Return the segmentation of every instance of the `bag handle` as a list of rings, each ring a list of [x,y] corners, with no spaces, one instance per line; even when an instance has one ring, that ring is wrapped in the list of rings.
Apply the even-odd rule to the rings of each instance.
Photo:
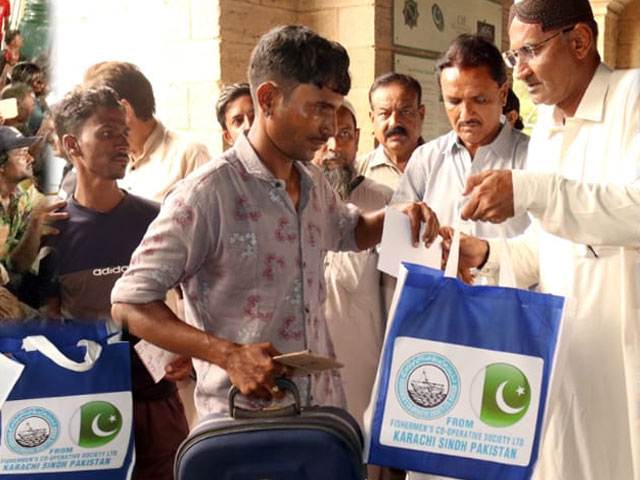
[[[459,259],[460,237],[460,233],[462,222],[459,216],[453,227],[454,229],[454,234],[449,252],[449,255],[445,270],[444,276],[451,278],[457,278]]]
[[[67,357],[46,337],[42,335],[34,335],[25,337],[22,344],[22,349],[28,352],[37,351],[39,352],[59,366],[66,369],[77,372],[85,372],[91,369],[100,357],[102,346],[94,341],[83,339],[79,340],[76,345],[79,347],[85,347],[86,350],[83,362],[75,362]]]
[[[299,392],[295,383],[287,378],[281,377],[275,377],[275,383],[281,389],[290,392],[294,398],[294,404],[288,406],[277,408],[270,407],[260,410],[248,410],[235,406],[235,397],[241,392],[233,385],[229,391],[228,398],[229,410],[231,417],[235,419],[250,418],[270,418],[288,416],[299,414],[301,410],[301,404]]]
[[[506,287],[517,288],[515,277],[510,251],[510,247],[507,241],[505,224],[503,223],[499,225],[500,246],[500,267],[498,285],[502,287]],[[444,275],[445,277],[456,278],[458,270],[460,241],[460,232],[462,224],[462,220],[458,218],[454,226],[454,234]]]
[[[507,241],[506,230],[504,223],[499,225],[500,245],[500,265],[498,285],[504,287],[517,288],[512,260],[510,247]]]

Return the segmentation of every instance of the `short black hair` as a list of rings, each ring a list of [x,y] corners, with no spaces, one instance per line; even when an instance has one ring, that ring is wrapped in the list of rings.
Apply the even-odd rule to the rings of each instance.
[[[444,69],[452,67],[465,68],[473,68],[483,66],[489,67],[491,77],[501,87],[507,79],[506,68],[501,54],[495,45],[482,36],[473,34],[462,34],[455,38],[449,46],[447,50],[436,63],[436,73],[438,84],[440,85],[441,74]]]
[[[21,32],[17,29],[13,29],[15,30],[8,30],[5,34],[4,39],[5,45],[9,45],[17,36],[21,35]]]
[[[502,111],[503,115],[506,115],[510,112],[515,110],[518,115],[518,117],[514,123],[513,127],[518,130],[524,130],[524,125],[522,119],[520,115],[520,104],[519,100],[517,96],[511,87],[508,90],[506,103]]]
[[[86,89],[78,87],[66,94],[61,101],[56,104],[52,108],[56,133],[61,140],[65,134],[78,136],[84,124],[100,107],[115,108],[122,108],[118,94],[114,89],[106,86],[102,86],[90,89]]]
[[[236,83],[226,86],[222,91],[216,103],[216,113],[217,119],[223,130],[228,130],[225,119],[226,111],[228,104],[234,101],[238,98],[244,95],[248,95],[251,96],[250,87],[248,83],[244,82],[242,83]]]
[[[422,102],[422,89],[420,83],[413,77],[409,75],[394,72],[390,72],[379,76],[375,79],[369,90],[368,96],[371,109],[373,110],[372,97],[374,92],[378,89],[393,84],[398,84],[409,90],[413,90],[416,95],[418,102],[418,106],[420,106]]]
[[[129,62],[109,61],[96,64],[88,68],[84,75],[83,84],[84,88],[94,88],[98,86],[107,86],[116,91],[120,98],[127,101],[132,107],[136,116],[142,120],[150,120],[155,113],[156,104],[152,87],[150,82],[137,66]]]
[[[13,68],[10,75],[12,82],[21,82],[25,83],[30,84],[32,79],[35,75],[43,73],[41,68],[33,62],[22,61],[16,64]]]
[[[508,90],[506,103],[503,109],[503,113],[507,113],[513,110],[519,113],[520,111],[520,103],[518,98],[512,88],[509,88]]]
[[[248,71],[254,105],[257,101],[255,96],[257,87],[266,81],[273,80],[287,93],[299,83],[312,84],[319,88],[326,87],[344,96],[348,94],[351,86],[351,80],[348,72],[349,64],[349,57],[344,47],[336,42],[325,39],[309,28],[301,25],[287,25],[274,28],[262,36],[251,55]]]

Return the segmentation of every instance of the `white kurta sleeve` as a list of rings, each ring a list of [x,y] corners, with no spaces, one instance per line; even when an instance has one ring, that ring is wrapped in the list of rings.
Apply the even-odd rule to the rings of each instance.
[[[640,179],[624,186],[609,184],[596,184],[569,180],[557,174],[525,171],[513,171],[514,207],[516,215],[527,210],[539,221],[543,229],[549,233],[578,243],[595,245],[640,246]]]
[[[526,289],[538,283],[539,279],[539,227],[536,221],[523,234],[508,240],[511,256],[512,263],[518,288]],[[492,277],[495,284],[497,284],[500,264],[501,248],[501,243],[499,239],[489,239],[489,256],[481,272],[484,275]]]

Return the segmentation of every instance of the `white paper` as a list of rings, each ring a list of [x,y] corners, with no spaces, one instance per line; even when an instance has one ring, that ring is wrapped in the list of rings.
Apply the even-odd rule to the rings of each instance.
[[[0,408],[1,408],[14,386],[16,384],[24,369],[24,365],[10,359],[5,355],[0,353]]]
[[[323,371],[328,370],[343,368],[344,364],[330,358],[313,354],[307,349],[302,351],[289,353],[272,357],[274,361],[294,368],[293,376],[306,376]]]
[[[432,268],[441,269],[442,244],[442,237],[437,237],[429,248],[425,247],[422,241],[418,247],[413,247],[411,236],[411,227],[409,217],[393,208],[387,207],[385,213],[385,218],[381,243],[379,252],[378,269],[396,278],[402,261],[427,266]],[[420,235],[421,238],[425,227],[423,223]]]
[[[139,357],[156,384],[165,376],[165,367],[175,359],[178,355],[160,348],[153,344],[144,340],[140,340],[134,347]]]

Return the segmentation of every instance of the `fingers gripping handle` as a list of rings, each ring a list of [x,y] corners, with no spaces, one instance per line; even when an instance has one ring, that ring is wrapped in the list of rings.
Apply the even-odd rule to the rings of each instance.
[[[500,223],[499,228],[500,241],[501,245],[500,252],[500,265],[498,286],[516,288],[517,286],[509,246],[506,235],[506,227]],[[454,226],[454,234],[451,245],[448,259],[445,271],[445,277],[456,278],[458,271],[460,240],[460,233],[462,222],[459,217]]]
[[[102,350],[102,346],[95,342],[84,339],[78,341],[76,346],[86,348],[86,350],[83,362],[75,362],[67,357],[46,337],[42,335],[27,336],[23,340],[22,349],[28,352],[38,351],[59,366],[75,372],[85,372],[91,369],[99,358]]]

